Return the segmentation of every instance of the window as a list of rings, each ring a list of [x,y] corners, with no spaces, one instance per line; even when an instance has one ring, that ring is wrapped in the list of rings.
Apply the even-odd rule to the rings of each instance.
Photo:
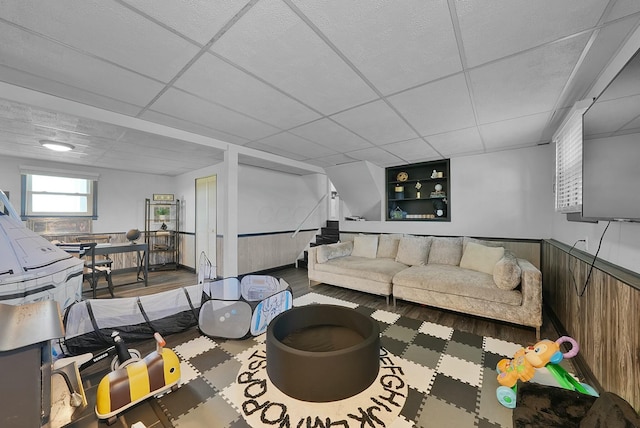
[[[95,177],[82,177],[65,174],[46,172],[22,172],[22,219],[33,217],[90,217],[97,220],[97,181]]]
[[[564,213],[581,212],[582,203],[582,116],[586,108],[574,108],[570,113],[567,119],[553,137],[556,147],[556,198],[555,205],[556,211]]]

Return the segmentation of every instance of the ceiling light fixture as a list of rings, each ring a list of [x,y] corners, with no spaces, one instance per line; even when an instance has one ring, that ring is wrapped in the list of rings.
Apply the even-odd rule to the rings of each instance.
[[[59,142],[51,140],[40,140],[40,144],[44,147],[45,147],[51,150],[62,152],[73,150],[75,147],[72,145],[67,143]]]

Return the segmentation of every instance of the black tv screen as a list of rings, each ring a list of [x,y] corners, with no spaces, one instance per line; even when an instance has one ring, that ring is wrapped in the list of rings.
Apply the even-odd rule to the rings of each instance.
[[[640,221],[640,51],[638,51],[583,115],[583,156],[582,217],[603,220]]]

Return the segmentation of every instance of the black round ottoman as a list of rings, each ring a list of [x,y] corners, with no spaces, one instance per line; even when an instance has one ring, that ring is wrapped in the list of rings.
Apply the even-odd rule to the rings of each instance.
[[[379,370],[380,346],[380,334],[378,322],[368,316],[346,307],[320,304],[314,304],[293,308],[280,314],[272,320],[267,329],[266,346],[267,373],[272,383],[285,394],[300,400],[314,402],[326,402],[339,400],[350,397],[363,391],[370,386],[377,377]]]

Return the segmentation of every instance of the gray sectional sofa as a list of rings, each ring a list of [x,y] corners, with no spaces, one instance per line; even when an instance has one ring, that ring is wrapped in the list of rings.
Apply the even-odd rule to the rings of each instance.
[[[449,238],[383,234],[379,235],[356,235],[354,240],[312,247],[309,252],[308,273],[310,286],[324,283],[387,297],[387,304],[392,295],[394,304],[399,299],[535,328],[538,339],[542,322],[542,291],[541,272],[529,261],[516,257],[508,250],[493,241],[482,241],[466,237]]]

